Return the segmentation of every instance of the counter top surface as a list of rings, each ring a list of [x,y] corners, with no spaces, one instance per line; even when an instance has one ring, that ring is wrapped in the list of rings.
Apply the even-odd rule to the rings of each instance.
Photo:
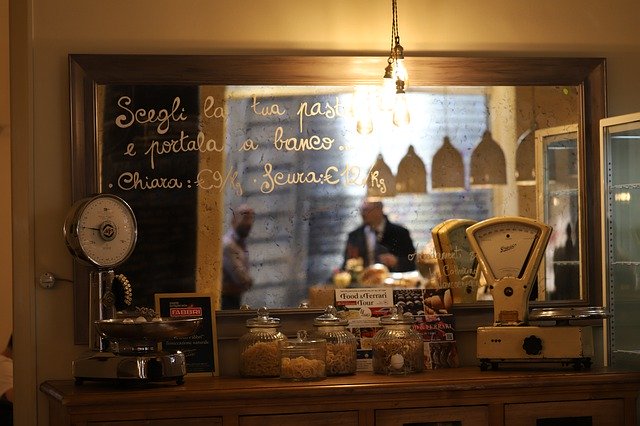
[[[554,387],[602,385],[600,386],[637,387],[640,382],[640,372],[620,371],[603,368],[595,368],[575,371],[571,367],[557,368],[551,367],[540,368],[522,367],[483,371],[476,367],[456,368],[426,371],[418,374],[403,376],[387,376],[364,372],[359,372],[352,376],[330,377],[320,381],[304,382],[289,382],[278,378],[260,379],[233,377],[185,377],[185,384],[178,385],[174,382],[147,384],[121,385],[111,382],[98,382],[86,381],[80,385],[71,380],[53,380],[42,383],[39,389],[52,399],[66,406],[78,406],[92,404],[98,399],[104,402],[160,401],[169,400],[173,403],[183,401],[212,400],[217,401],[258,398],[293,398],[303,396],[323,397],[377,395],[383,392],[387,395],[415,392],[469,391],[480,390],[489,392],[493,389],[520,389],[544,386],[546,392],[553,392]]]

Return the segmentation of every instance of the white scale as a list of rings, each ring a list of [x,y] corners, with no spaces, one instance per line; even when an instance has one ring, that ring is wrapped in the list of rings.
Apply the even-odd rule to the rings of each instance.
[[[490,367],[496,369],[501,362],[559,362],[563,364],[573,364],[575,368],[589,368],[594,353],[592,328],[588,326],[561,325],[539,326],[529,324],[529,297],[552,230],[550,226],[528,218],[505,216],[484,220],[468,227],[466,232],[470,245],[474,251],[493,297],[494,321],[492,326],[479,327],[477,331],[477,356],[481,363],[480,368],[484,371]],[[555,320],[563,320],[569,318],[558,316]]]
[[[203,318],[170,319],[165,317],[156,321],[134,321],[130,318],[116,318],[114,286],[115,280],[114,268],[127,260],[134,250],[137,239],[137,223],[133,211],[123,199],[111,194],[98,194],[80,200],[73,205],[66,218],[63,230],[67,247],[75,258],[93,267],[89,277],[89,347],[92,351],[89,355],[74,361],[72,367],[76,382],[81,383],[85,380],[113,380],[123,383],[151,382],[173,380],[181,384],[186,373],[185,355],[181,352],[169,353],[158,350],[158,342],[174,337],[193,335]]]

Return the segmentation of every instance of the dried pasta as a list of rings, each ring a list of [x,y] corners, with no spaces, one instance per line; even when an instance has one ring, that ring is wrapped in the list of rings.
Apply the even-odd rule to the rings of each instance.
[[[298,380],[307,380],[321,378],[325,377],[326,373],[326,369],[325,362],[317,359],[309,359],[303,356],[299,356],[295,358],[283,357],[281,365],[281,377],[284,378]]]
[[[326,368],[326,372],[328,376],[339,375],[352,374],[356,372],[357,364],[357,351],[355,343],[327,343]]]
[[[244,376],[253,377],[276,377],[280,375],[280,341],[271,341],[269,342],[258,342],[244,349],[241,355],[240,374]]]

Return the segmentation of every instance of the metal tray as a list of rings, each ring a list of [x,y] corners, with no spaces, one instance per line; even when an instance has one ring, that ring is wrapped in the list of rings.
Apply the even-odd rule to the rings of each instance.
[[[184,337],[192,335],[198,328],[202,322],[202,318],[186,318],[182,319],[168,318],[162,318],[158,321],[132,322],[124,322],[124,319],[119,319],[99,320],[94,323],[97,330],[104,338],[111,339],[152,340],[160,340],[177,337]]]
[[[529,321],[560,321],[579,320],[600,319],[607,318],[609,315],[603,307],[559,307],[555,308],[540,308],[532,309],[529,315]]]

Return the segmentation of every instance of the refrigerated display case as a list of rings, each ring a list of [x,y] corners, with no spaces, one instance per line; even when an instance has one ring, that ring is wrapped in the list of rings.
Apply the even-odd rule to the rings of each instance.
[[[602,119],[600,123],[600,134],[602,186],[603,277],[604,299],[609,312],[606,330],[605,361],[611,366],[640,369],[640,338],[637,333],[640,322],[640,163],[640,113],[626,115]]]

